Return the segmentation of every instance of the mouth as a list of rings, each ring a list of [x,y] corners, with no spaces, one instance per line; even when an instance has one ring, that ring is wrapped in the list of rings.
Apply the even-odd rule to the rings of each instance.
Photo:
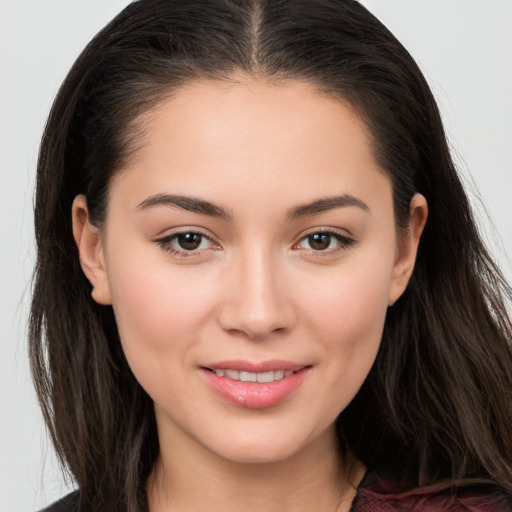
[[[213,391],[229,402],[241,407],[257,409],[271,407],[281,402],[291,395],[302,383],[311,369],[312,365],[297,364],[281,361],[270,361],[256,364],[243,361],[227,361],[221,363],[200,367],[202,376]]]
[[[204,368],[207,370],[214,373],[220,377],[225,377],[236,381],[258,383],[271,383],[293,375],[297,371],[280,369],[263,372],[252,372],[233,369],[214,369]]]

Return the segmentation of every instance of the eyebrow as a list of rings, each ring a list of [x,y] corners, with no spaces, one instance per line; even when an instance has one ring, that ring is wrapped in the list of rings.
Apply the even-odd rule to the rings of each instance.
[[[149,197],[143,201],[137,206],[136,210],[144,210],[158,206],[176,207],[199,214],[207,215],[229,221],[234,217],[229,210],[208,201],[188,196],[163,194],[158,194]],[[305,217],[325,212],[333,209],[347,207],[356,207],[368,212],[370,209],[366,203],[351,194],[344,194],[339,196],[333,196],[322,198],[306,204],[300,205],[288,211],[287,216],[288,220],[296,220]]]
[[[185,210],[226,220],[232,220],[232,214],[226,209],[207,201],[192,197],[179,195],[159,194],[151,196],[143,201],[137,206],[137,210],[145,210],[157,206],[178,207]]]
[[[316,200],[312,202],[301,205],[289,211],[287,216],[289,220],[296,220],[307,216],[314,215],[338,208],[349,207],[356,207],[368,212],[370,209],[366,203],[360,199],[350,194],[344,194],[339,196],[332,196]]]

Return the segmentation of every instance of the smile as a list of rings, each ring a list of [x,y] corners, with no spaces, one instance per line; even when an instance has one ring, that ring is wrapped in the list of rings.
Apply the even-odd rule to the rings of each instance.
[[[218,369],[216,370],[212,370],[217,376],[224,377],[237,381],[257,383],[269,383],[280,380],[293,374],[294,370],[279,370],[255,373],[253,372],[244,371],[229,369]]]
[[[301,384],[312,369],[311,365],[295,364],[283,361],[268,361],[264,363],[251,363],[244,361],[227,361],[200,368],[200,373],[210,388],[218,395],[232,404],[246,408],[258,409],[272,407],[287,399]]]

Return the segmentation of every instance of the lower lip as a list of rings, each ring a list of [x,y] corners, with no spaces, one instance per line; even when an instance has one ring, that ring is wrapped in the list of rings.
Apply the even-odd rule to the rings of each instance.
[[[258,383],[238,381],[225,377],[218,376],[213,372],[205,369],[201,369],[201,373],[212,389],[225,399],[234,404],[242,407],[260,409],[275,406],[291,394],[302,382],[310,368],[306,367],[298,371],[287,377],[270,383]]]

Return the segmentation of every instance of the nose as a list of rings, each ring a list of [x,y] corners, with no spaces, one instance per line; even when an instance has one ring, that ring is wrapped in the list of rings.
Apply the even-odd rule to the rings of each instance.
[[[241,257],[235,261],[231,261],[224,285],[225,294],[219,314],[219,323],[224,330],[234,334],[241,334],[253,340],[265,339],[274,333],[288,331],[292,328],[296,321],[292,297],[288,290],[288,284],[285,274],[270,254],[264,254],[263,251],[257,252],[253,250],[249,256]]]

